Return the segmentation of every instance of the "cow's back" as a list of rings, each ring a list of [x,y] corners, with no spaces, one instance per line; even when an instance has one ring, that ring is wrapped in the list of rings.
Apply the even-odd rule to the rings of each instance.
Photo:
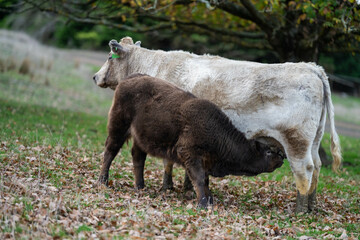
[[[318,125],[321,115],[321,111],[323,107],[323,85],[320,77],[322,69],[313,64],[303,63],[264,64],[242,61],[236,61],[219,58],[215,58],[210,61],[206,61],[200,62],[198,67],[191,66],[190,75],[197,75],[198,77],[193,83],[189,84],[187,90],[192,92],[195,96],[207,99],[214,103],[222,109],[232,121],[236,128],[244,132],[250,138],[260,134],[265,136],[269,134],[268,129],[273,130],[278,128],[285,124],[293,124],[294,128],[301,121],[305,121],[307,115],[315,116],[311,121]],[[312,114],[305,114],[308,112]]]

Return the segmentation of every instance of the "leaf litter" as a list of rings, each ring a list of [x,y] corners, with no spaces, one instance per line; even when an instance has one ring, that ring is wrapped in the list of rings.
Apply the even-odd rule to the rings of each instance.
[[[0,147],[2,153],[0,176],[0,238],[5,239],[30,238],[59,239],[64,238],[109,239],[120,237],[131,239],[284,239],[290,238],[307,239],[358,239],[360,218],[359,209],[348,203],[352,199],[359,199],[358,192],[336,193],[325,188],[318,195],[317,210],[310,214],[295,215],[294,211],[296,199],[295,188],[291,177],[283,177],[281,181],[263,181],[258,177],[249,178],[243,177],[210,178],[211,186],[214,196],[214,205],[206,209],[198,209],[193,193],[182,193],[183,172],[179,171],[174,174],[175,190],[171,191],[161,192],[163,167],[161,160],[150,158],[147,162],[145,169],[145,188],[141,190],[134,190],[131,159],[120,156],[113,163],[110,175],[110,186],[106,187],[97,183],[102,154],[88,150],[55,146],[26,145],[18,142],[1,142]],[[342,179],[340,184],[351,184],[350,180]],[[347,197],[338,198],[342,195]]]

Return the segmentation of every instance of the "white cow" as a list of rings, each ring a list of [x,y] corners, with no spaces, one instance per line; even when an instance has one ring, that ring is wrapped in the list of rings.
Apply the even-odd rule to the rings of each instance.
[[[134,73],[142,73],[169,81],[201,98],[208,99],[220,107],[238,129],[244,133],[248,139],[259,139],[272,145],[280,146],[284,149],[294,175],[298,192],[296,212],[312,210],[316,201],[316,190],[321,164],[318,150],[323,136],[327,111],[330,120],[331,140],[331,150],[333,157],[333,170],[337,170],[341,163],[341,151],[338,137],[334,124],[334,110],[332,102],[330,89],[326,74],[322,68],[313,63],[262,64],[253,62],[230,60],[222,57],[205,55],[201,56],[182,51],[172,51],[150,50],[140,47],[139,41],[135,45],[130,37],[125,37],[118,43],[113,39],[109,44],[111,51],[109,58],[98,72],[94,76],[95,83],[101,87],[109,87],[114,89],[119,82],[127,76]],[[165,164],[166,170],[171,172],[172,164]]]

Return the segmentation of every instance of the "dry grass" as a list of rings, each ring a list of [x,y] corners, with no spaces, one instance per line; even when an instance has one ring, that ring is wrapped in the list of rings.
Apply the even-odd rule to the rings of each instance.
[[[27,56],[22,62],[19,69],[19,73],[25,75],[30,74],[31,66],[30,60]]]

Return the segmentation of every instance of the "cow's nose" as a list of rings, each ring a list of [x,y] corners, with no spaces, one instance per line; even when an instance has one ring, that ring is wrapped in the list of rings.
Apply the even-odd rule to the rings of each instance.
[[[93,79],[96,84],[97,80],[97,75],[94,75],[93,78]]]

